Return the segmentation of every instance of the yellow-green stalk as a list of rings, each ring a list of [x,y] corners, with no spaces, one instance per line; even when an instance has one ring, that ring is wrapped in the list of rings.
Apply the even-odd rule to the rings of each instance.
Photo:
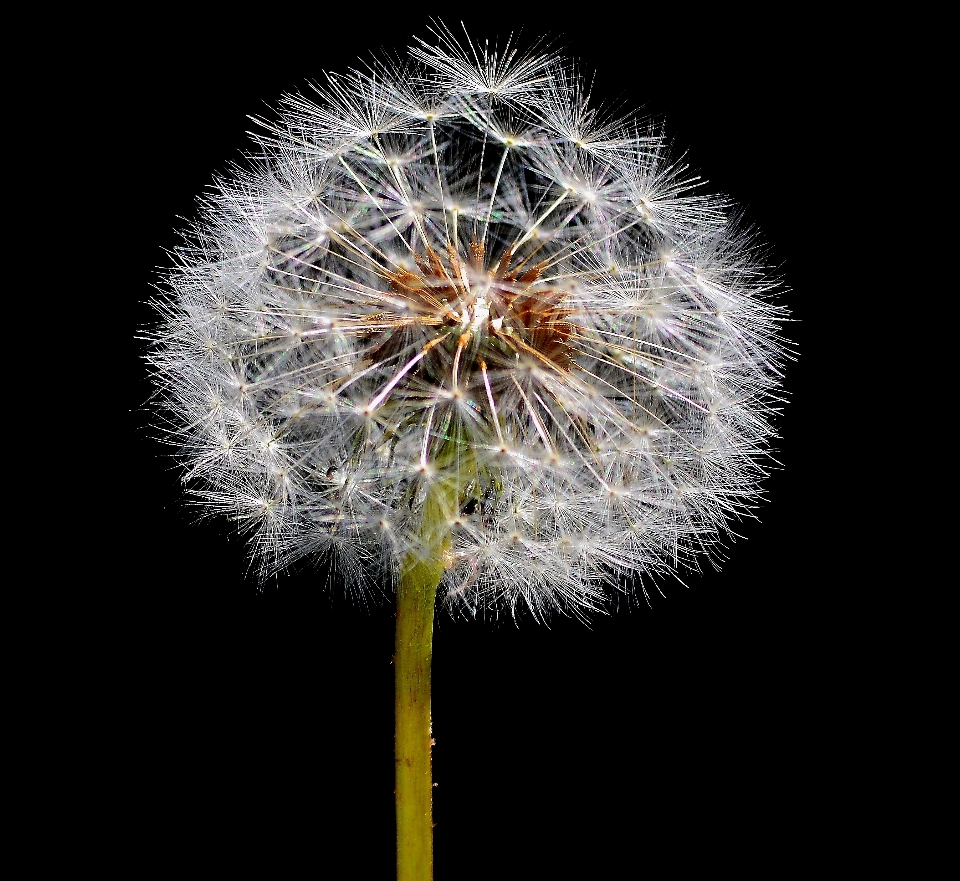
[[[472,470],[469,462],[461,458],[463,450],[453,442],[439,459],[458,464],[449,475],[435,480],[424,502],[419,547],[407,555],[401,571],[397,591],[395,677],[397,872],[398,881],[433,881],[433,868],[431,679],[433,623],[437,589],[446,567],[450,544],[450,523],[457,516],[463,489]]]

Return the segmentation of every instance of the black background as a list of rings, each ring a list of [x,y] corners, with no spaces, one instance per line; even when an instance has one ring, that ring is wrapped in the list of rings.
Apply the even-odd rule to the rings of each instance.
[[[588,18],[543,10],[520,16],[498,12],[465,18],[472,37],[493,39],[522,28],[522,44],[546,33],[554,46],[596,73],[595,99],[619,102],[665,122],[667,132],[712,189],[733,196],[767,243],[795,322],[784,329],[802,352],[783,380],[791,400],[778,420],[780,469],[769,476],[758,522],[740,524],[723,568],[651,585],[651,595],[591,621],[457,621],[440,612],[435,638],[433,694],[437,878],[606,877],[619,862],[629,867],[624,877],[646,874],[645,864],[669,860],[680,875],[689,861],[706,859],[767,874],[769,854],[795,851],[797,830],[817,826],[798,806],[816,787],[836,693],[828,686],[824,660],[833,650],[826,558],[833,512],[817,512],[808,364],[816,358],[804,343],[817,317],[808,310],[810,205],[810,64],[802,50],[756,20],[704,19],[680,10]],[[136,730],[149,739],[159,787],[183,794],[178,831],[189,841],[224,812],[231,818],[224,842],[234,849],[248,832],[281,836],[286,853],[311,854],[319,866],[347,856],[352,870],[331,877],[388,878],[393,874],[392,729],[392,608],[389,598],[345,599],[327,574],[302,566],[261,586],[249,573],[244,543],[225,521],[197,520],[151,421],[141,342],[133,342],[129,369],[137,378],[129,408],[137,527],[128,541],[127,639],[142,661]],[[152,316],[144,301],[199,193],[249,146],[250,115],[269,115],[278,97],[383,47],[397,53],[428,28],[428,15],[372,12],[361,7],[336,21],[321,10],[266,10],[241,24],[190,17],[157,23],[156,38],[128,61],[141,95],[130,116],[144,226],[130,231],[143,256],[129,298],[136,301],[130,336]]]

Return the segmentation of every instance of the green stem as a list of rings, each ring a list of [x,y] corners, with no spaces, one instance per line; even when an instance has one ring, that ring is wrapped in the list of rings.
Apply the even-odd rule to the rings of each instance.
[[[413,567],[401,581],[397,597],[396,664],[396,754],[397,881],[433,881],[433,867],[431,735],[431,717],[430,713],[432,634],[437,579],[431,588],[420,567]]]
[[[431,737],[431,672],[434,611],[437,589],[445,568],[444,558],[450,547],[449,523],[459,506],[459,472],[455,470],[453,476],[436,480],[425,500],[419,547],[407,556],[400,574],[397,596],[395,674],[397,869],[397,881],[433,881],[433,850]]]

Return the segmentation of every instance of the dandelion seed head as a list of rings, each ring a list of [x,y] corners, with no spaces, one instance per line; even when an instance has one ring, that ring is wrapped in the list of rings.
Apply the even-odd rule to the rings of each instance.
[[[753,510],[767,461],[786,345],[779,334],[778,286],[756,260],[754,241],[722,199],[705,195],[684,166],[670,159],[662,132],[593,109],[585,79],[561,57],[473,43],[439,27],[433,41],[417,40],[408,63],[379,62],[283,99],[280,121],[264,125],[257,156],[218,181],[165,283],[150,361],[176,427],[185,476],[208,512],[227,513],[245,525],[264,576],[304,556],[329,556],[353,589],[396,571],[400,560],[422,551],[421,510],[433,486],[455,485],[454,500],[441,514],[449,534],[441,593],[453,608],[583,612],[598,609],[628,575],[651,576],[717,553],[730,519]]]

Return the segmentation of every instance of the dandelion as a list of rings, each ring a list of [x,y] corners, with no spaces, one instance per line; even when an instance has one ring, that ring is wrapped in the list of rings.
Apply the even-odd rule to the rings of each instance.
[[[714,558],[732,520],[752,511],[765,471],[785,349],[776,287],[755,258],[755,244],[725,199],[701,194],[696,177],[668,156],[661,130],[630,117],[613,119],[592,106],[582,77],[562,59],[545,52],[479,47],[438,25],[431,41],[417,41],[406,63],[374,61],[365,69],[332,76],[307,95],[286,95],[278,122],[264,123],[257,155],[217,183],[164,285],[149,359],[179,443],[185,477],[201,503],[243,523],[264,577],[302,557],[331,558],[349,588],[388,583],[397,589],[398,863],[401,878],[431,877],[429,664],[435,603],[472,616],[489,609],[584,615],[601,609],[622,585]]]

